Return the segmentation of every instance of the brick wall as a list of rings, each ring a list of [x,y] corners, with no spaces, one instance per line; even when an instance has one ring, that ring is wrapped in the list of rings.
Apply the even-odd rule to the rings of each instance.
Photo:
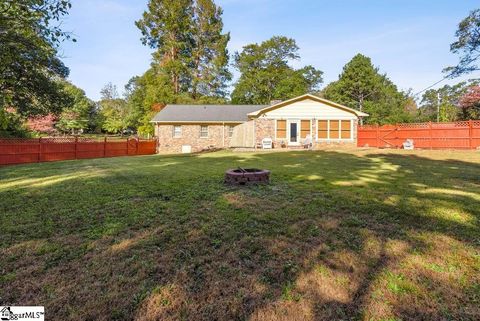
[[[228,137],[229,131],[229,125],[217,124],[204,124],[208,126],[208,137],[204,138],[200,137],[200,124],[179,124],[182,129],[181,137],[173,137],[174,124],[157,124],[155,127],[155,133],[158,138],[159,136],[159,141],[158,145],[159,153],[182,153],[182,145],[190,145],[192,149],[192,152],[199,152],[210,147],[219,148],[228,148],[230,138]]]
[[[159,140],[158,148],[160,153],[182,153],[182,145],[190,145],[193,152],[199,152],[210,147],[219,148],[229,148],[230,141],[229,134],[229,125],[217,124],[208,124],[208,138],[200,138],[200,124],[178,124],[182,126],[182,135],[178,138],[173,137],[174,124],[157,124],[155,127],[155,133]],[[275,119],[259,118],[254,120],[256,129],[255,134],[255,140],[258,146],[264,138],[269,137],[274,140],[274,148],[281,148],[282,141],[287,145],[288,139],[279,139],[275,140]],[[314,147],[319,148],[328,145],[356,145],[358,121],[355,121],[353,133],[354,137],[353,141],[314,142]],[[316,121],[312,121],[312,136],[316,138]]]
[[[255,140],[257,145],[261,143],[264,138],[270,138],[275,141],[275,120],[263,118],[259,118],[254,120],[256,129],[255,132]]]

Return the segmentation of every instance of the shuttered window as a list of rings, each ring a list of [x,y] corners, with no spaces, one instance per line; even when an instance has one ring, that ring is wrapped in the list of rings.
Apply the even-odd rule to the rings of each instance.
[[[301,138],[306,138],[308,134],[309,136],[310,134],[310,120],[301,120]]]
[[[318,120],[318,131],[317,138],[320,139],[327,139],[328,137],[328,120]]]
[[[330,139],[339,139],[340,137],[340,125],[338,120],[330,120]]]
[[[351,124],[350,120],[342,120],[341,123],[341,138],[344,139],[350,139],[351,137]]]
[[[344,139],[352,139],[351,120],[318,120],[317,127],[317,139],[329,139],[333,140]]]
[[[286,132],[286,120],[277,120],[276,131],[276,138],[279,139],[284,139],[287,137]]]

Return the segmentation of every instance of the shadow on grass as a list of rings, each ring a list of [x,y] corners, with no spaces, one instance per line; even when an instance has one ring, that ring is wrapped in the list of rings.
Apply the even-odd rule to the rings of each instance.
[[[252,320],[455,319],[474,320],[479,316],[480,226],[479,164],[454,160],[434,160],[424,157],[383,153],[356,154],[326,151],[259,154],[234,154],[222,153],[194,156],[120,158],[21,166],[9,171],[1,168],[0,203],[2,232],[1,237],[1,301],[13,304],[46,304],[49,313],[59,319],[84,320],[108,319],[127,320]],[[223,186],[223,171],[238,166],[272,169],[272,185],[246,188]]]

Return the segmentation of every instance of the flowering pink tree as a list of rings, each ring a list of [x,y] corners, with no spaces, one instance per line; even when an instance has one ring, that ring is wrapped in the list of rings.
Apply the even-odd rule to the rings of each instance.
[[[32,117],[27,120],[27,127],[32,131],[43,133],[51,135],[56,133],[56,130],[54,126],[56,122],[56,118],[53,114],[49,114],[45,116],[42,116]]]
[[[463,113],[465,119],[480,119],[480,85],[476,85],[469,88],[465,94],[461,97],[459,103]]]

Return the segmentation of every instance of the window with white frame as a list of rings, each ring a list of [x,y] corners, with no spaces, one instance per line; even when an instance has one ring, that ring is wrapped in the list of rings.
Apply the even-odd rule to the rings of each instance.
[[[200,137],[203,138],[208,138],[208,126],[204,125],[201,125],[200,128]]]
[[[229,127],[228,125],[228,137],[231,138],[233,136],[234,126],[230,125]]]
[[[173,126],[173,137],[176,138],[180,138],[182,135],[182,126],[178,125],[174,125],[176,126]]]

